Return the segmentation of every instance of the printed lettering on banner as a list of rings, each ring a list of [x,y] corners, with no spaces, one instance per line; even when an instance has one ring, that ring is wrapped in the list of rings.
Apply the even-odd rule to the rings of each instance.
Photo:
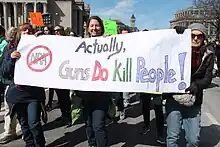
[[[191,65],[191,45],[190,30],[186,30],[183,34],[177,34],[173,29],[169,29],[165,30],[161,30],[115,35],[107,37],[81,38],[61,36],[42,36],[38,37],[30,36],[22,36],[18,49],[21,53],[21,58],[17,61],[15,69],[15,80],[16,84],[25,85],[54,88],[79,90],[86,91],[102,91],[125,92],[183,92],[190,85]],[[24,78],[23,74],[28,75]]]

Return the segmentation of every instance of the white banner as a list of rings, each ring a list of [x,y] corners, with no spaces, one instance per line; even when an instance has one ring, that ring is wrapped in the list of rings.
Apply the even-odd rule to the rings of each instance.
[[[173,30],[155,30],[157,31],[140,32],[106,37],[90,38],[84,38],[86,39],[62,36],[41,36],[37,37],[31,36],[22,36],[18,49],[21,53],[21,58],[17,61],[15,69],[15,84],[27,85],[43,87],[78,90],[93,91],[105,91],[128,92],[183,92],[188,85],[189,87],[191,71],[191,35],[190,30],[186,30],[183,34],[178,34]]]

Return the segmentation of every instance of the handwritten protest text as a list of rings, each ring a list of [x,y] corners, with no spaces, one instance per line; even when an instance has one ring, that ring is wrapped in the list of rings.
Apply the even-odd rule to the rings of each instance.
[[[122,63],[123,62],[118,62],[118,60],[115,60],[115,67],[113,75],[113,81],[127,82],[131,82],[132,74],[132,58],[127,58],[126,60],[126,64],[123,68]]]
[[[105,68],[103,68],[100,62],[96,60],[95,63],[93,74],[92,81],[98,81],[96,80],[107,81],[108,79],[108,70]]]
[[[78,80],[83,80],[85,81],[89,79],[90,73],[89,75],[90,69],[91,68],[76,68],[68,67],[68,66],[70,62],[71,61],[67,60],[63,62],[62,63],[59,68],[59,76],[63,79]]]
[[[124,45],[123,41],[119,42],[121,43],[118,42],[116,37],[112,37],[110,41],[111,42],[105,43],[100,43],[99,44],[98,39],[95,39],[94,43],[92,44],[86,44],[86,41],[84,41],[79,45],[75,51],[75,52],[79,52],[79,50],[83,49],[84,51],[84,53],[94,54],[99,53],[108,52],[111,54],[106,58],[109,59],[113,56],[117,54],[118,54],[123,51],[124,53],[126,49],[125,49],[123,45]]]
[[[174,76],[176,75],[176,71],[175,70],[171,68],[171,69],[169,68],[168,59],[168,55],[166,55],[164,59],[165,60],[164,65],[164,69],[160,68],[154,69],[156,68],[147,69],[146,66],[145,58],[143,57],[138,57],[137,60],[137,69],[136,82],[139,83],[156,83],[156,91],[159,91],[160,84],[161,82],[166,83],[173,83],[177,81],[177,80]],[[185,89],[186,87],[186,83],[182,80],[184,80],[184,66],[186,53],[181,53],[179,54],[180,72],[182,82],[178,85],[178,89],[181,90]]]

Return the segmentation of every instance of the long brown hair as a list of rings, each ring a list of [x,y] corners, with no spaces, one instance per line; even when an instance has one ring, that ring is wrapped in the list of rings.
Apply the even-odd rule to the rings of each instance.
[[[98,16],[91,16],[88,20],[87,22],[86,29],[90,37],[90,33],[88,32],[88,28],[91,21],[93,19],[97,20],[99,22],[101,29],[101,36],[104,35],[104,25],[102,19]]]
[[[33,33],[33,30],[32,25],[28,23],[25,23],[21,25],[18,30],[16,34],[15,40],[14,44],[15,42],[16,48],[20,40],[21,36],[21,32],[27,30],[28,29],[32,31]]]

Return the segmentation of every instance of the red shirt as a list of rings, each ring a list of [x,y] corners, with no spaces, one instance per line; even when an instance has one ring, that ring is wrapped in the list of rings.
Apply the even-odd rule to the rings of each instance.
[[[191,70],[192,68],[191,72],[192,74],[196,72],[200,65],[202,60],[201,59],[201,52],[195,49],[192,49],[192,57]]]

